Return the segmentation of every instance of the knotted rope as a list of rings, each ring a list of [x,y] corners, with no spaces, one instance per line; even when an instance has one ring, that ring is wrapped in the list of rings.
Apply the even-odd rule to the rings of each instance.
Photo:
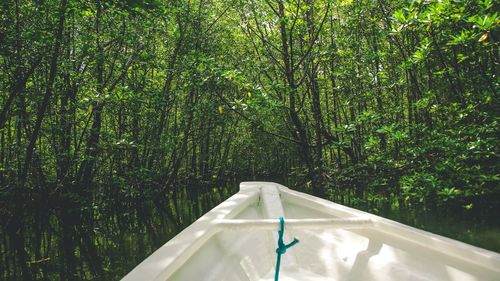
[[[299,243],[299,240],[295,238],[292,242],[288,244],[284,244],[283,240],[284,230],[284,218],[280,216],[280,229],[278,232],[279,237],[278,240],[278,248],[276,249],[277,257],[276,267],[275,276],[275,281],[278,281],[279,277],[281,259],[281,255],[286,253],[287,249],[293,246],[298,243]]]

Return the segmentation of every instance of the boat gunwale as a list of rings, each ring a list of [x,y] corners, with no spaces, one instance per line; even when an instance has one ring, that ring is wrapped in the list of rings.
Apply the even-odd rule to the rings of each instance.
[[[451,257],[500,273],[500,254],[423,230],[408,226],[395,221],[342,205],[304,193],[292,190],[285,186],[271,182],[242,182],[238,192],[208,212],[163,245],[125,276],[121,281],[150,280],[156,281],[167,280],[200,248],[210,239],[222,230],[229,229],[245,222],[257,224],[266,229],[273,229],[276,219],[244,220],[234,218],[255,201],[259,204],[264,193],[262,191],[269,188],[276,188],[282,201],[310,208],[312,203],[318,211],[337,217],[348,217],[344,219],[337,219],[337,222],[360,219],[370,221],[360,224],[363,227],[382,232],[388,235],[397,237]],[[294,217],[291,217],[286,219],[294,224]],[[326,219],[334,224],[335,219]],[[299,224],[296,219],[295,224]]]
[[[122,281],[143,280],[150,280],[154,281],[167,280],[207,241],[219,232],[217,226],[214,222],[219,219],[229,219],[236,216],[251,204],[258,200],[260,192],[258,189],[252,190],[253,189],[241,190],[202,216],[150,255],[125,276],[121,279]],[[165,256],[170,258],[164,258]]]
[[[303,202],[307,200],[323,207],[320,211],[329,213],[335,216],[341,216],[348,215],[352,217],[363,217],[371,219],[373,223],[373,229],[380,231],[386,234],[398,237],[432,250],[466,261],[499,273],[500,275],[500,254],[495,252],[472,245],[440,235],[410,226],[372,214],[304,193],[292,190],[285,186],[279,185],[280,191],[284,200],[306,207],[309,206]]]

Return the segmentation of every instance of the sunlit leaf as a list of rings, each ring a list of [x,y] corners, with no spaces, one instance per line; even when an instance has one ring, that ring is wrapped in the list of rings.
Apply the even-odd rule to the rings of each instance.
[[[469,210],[473,208],[473,203],[469,203],[471,204],[467,204],[463,206],[465,208],[463,209]]]
[[[487,40],[488,36],[488,33],[484,33],[479,39],[479,40],[477,41],[482,42],[486,40]]]

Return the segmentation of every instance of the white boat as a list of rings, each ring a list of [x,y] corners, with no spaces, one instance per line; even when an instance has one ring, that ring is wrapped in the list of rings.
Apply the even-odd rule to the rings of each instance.
[[[500,280],[500,254],[437,235],[296,191],[275,183],[261,182],[243,182],[240,186],[240,191],[207,213],[152,254],[121,280],[126,281],[202,280],[237,281],[275,280],[279,217],[285,217],[284,243],[290,243],[295,236],[301,241],[282,255],[279,277],[279,281],[360,280],[400,281],[405,280],[454,280],[459,281]]]

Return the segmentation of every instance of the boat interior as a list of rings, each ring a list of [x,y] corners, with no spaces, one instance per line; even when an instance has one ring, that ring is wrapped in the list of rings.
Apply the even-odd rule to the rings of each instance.
[[[274,183],[247,182],[241,184],[239,192],[204,216],[150,257],[149,264],[160,268],[150,268],[150,272],[157,271],[154,280],[193,280],[246,281],[275,280],[279,217],[285,217],[284,243],[289,243],[296,237],[300,242],[287,250],[282,256],[279,274],[280,281],[329,280],[378,280],[382,281],[419,280],[458,280],[463,281],[500,280],[500,255],[453,240],[410,227],[402,224],[295,191]]]

